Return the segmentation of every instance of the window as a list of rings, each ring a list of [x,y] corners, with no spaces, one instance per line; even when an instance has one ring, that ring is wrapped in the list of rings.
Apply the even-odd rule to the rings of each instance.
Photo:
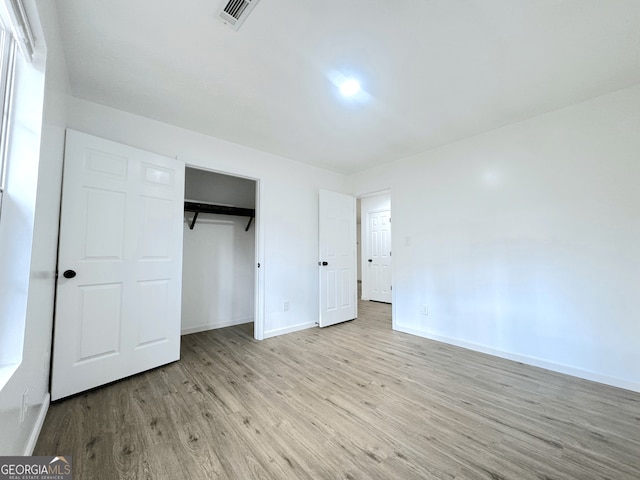
[[[0,272],[0,392],[18,370],[23,360],[30,276],[31,244],[34,234],[37,182],[42,114],[41,107],[44,101],[44,73],[43,62],[47,60],[43,48],[38,51],[38,65],[32,64],[35,51],[35,43],[22,0],[0,0],[0,257],[2,265]]]
[[[1,110],[0,125],[0,220],[1,222],[2,204],[3,196],[5,188],[7,144],[12,93],[13,89],[14,58],[15,56],[15,42],[11,34],[4,29],[0,30],[0,112]]]

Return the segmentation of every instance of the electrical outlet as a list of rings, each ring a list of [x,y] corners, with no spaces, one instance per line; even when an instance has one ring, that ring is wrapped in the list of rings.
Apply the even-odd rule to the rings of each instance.
[[[29,390],[27,389],[23,392],[21,408],[20,413],[20,423],[23,423],[26,417],[26,416],[28,409],[29,404],[28,403],[28,394]]]
[[[289,301],[285,301],[283,304],[283,311],[288,311],[289,309]]]
[[[422,311],[421,309],[422,314],[428,316],[429,312],[428,305],[424,304],[423,306],[422,304]]]

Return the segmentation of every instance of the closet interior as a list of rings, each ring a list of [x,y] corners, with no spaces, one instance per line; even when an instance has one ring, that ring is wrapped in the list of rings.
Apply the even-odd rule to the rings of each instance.
[[[182,305],[182,334],[186,334],[234,325],[254,322],[255,276],[255,254],[256,236],[255,229],[256,181],[199,169],[187,167],[185,174],[185,188]]]

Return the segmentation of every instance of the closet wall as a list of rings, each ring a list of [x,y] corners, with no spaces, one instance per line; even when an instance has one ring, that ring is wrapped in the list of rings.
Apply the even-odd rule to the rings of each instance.
[[[189,227],[194,214],[186,211],[184,227],[183,280],[182,307],[182,333],[184,334],[252,322],[254,313],[255,237],[255,227],[252,221],[249,231],[245,231],[250,218],[245,217],[200,213],[192,231]],[[246,208],[255,208],[256,181],[192,168],[187,168],[185,176],[185,199],[222,205]]]

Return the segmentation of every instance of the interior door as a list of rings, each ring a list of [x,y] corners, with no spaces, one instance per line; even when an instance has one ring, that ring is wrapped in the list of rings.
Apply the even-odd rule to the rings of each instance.
[[[357,314],[356,263],[356,205],[354,197],[325,190],[321,190],[319,196],[319,258],[320,280],[320,303],[319,326],[324,327],[356,318]]]
[[[180,333],[184,182],[184,163],[68,129],[66,140],[59,250],[52,378],[52,400],[58,399],[138,373],[179,359]]]
[[[392,299],[391,290],[391,239],[390,210],[384,210],[376,212],[369,212],[367,216],[368,228],[368,247],[367,270],[369,290],[369,300],[391,303]]]

